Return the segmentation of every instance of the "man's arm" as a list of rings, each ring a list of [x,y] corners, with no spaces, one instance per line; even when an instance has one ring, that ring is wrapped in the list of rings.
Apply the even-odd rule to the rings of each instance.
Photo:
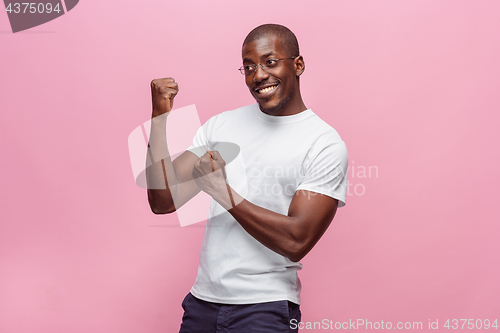
[[[258,206],[247,201],[227,185],[223,176],[223,172],[212,172],[211,163],[216,165],[215,169],[223,168],[225,163],[217,152],[212,152],[217,160],[211,162],[208,153],[201,157],[196,163],[193,170],[193,174],[199,187],[211,196],[233,216],[248,233],[265,246],[295,262],[300,261],[316,244],[329,226],[335,215],[339,200],[318,193],[302,190],[296,191],[292,199],[287,216],[283,215]],[[231,191],[235,206],[233,206],[227,191]]]
[[[288,258],[294,262],[300,261],[316,244],[327,229],[334,217],[337,209],[338,201],[328,196],[313,192],[302,190],[298,190],[292,199],[287,216],[268,210],[253,204],[246,200],[243,200],[233,208],[228,211],[240,224],[246,231],[261,243],[270,249]]]
[[[198,158],[195,154],[187,151],[180,155],[172,163],[166,139],[166,123],[168,115],[172,108],[174,98],[178,91],[178,86],[174,79],[170,78],[152,80],[151,84],[152,100],[153,106],[149,144],[149,153],[148,157],[151,162],[151,166],[147,167],[146,172],[148,200],[152,211],[156,214],[165,214],[173,212],[197,194],[200,190],[193,181],[192,174],[193,167]]]

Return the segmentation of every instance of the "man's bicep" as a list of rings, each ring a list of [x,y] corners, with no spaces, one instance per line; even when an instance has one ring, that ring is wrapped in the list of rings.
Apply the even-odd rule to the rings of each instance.
[[[192,174],[193,169],[195,164],[198,160],[198,156],[190,151],[185,151],[180,155],[172,162],[175,172],[177,180],[178,187],[177,196],[175,202],[176,210],[196,195],[200,190],[193,179]]]
[[[197,155],[186,149],[182,154],[175,158],[172,163],[177,177],[178,183],[189,182],[187,181],[193,180],[192,176],[192,172],[195,164],[199,159]]]
[[[300,233],[311,248],[319,240],[330,224],[334,217],[338,206],[338,200],[329,196],[315,192],[304,190],[297,190],[294,195],[291,202],[287,216],[294,217],[299,225]]]

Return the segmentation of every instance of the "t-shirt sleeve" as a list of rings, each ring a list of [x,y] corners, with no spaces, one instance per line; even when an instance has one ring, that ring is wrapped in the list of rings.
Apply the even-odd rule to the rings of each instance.
[[[329,196],[335,199],[339,200],[338,207],[344,207],[346,202],[348,161],[347,149],[344,142],[339,139],[323,137],[314,146],[310,151],[303,166],[303,177],[297,189],[310,191]]]

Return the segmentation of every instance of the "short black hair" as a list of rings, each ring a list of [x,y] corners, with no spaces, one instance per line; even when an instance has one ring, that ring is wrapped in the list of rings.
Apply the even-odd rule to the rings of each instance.
[[[277,24],[264,24],[255,28],[248,34],[243,43],[243,45],[254,41],[263,37],[272,36],[278,37],[281,41],[286,53],[287,57],[296,57],[300,55],[298,42],[296,36],[291,30],[284,26]]]

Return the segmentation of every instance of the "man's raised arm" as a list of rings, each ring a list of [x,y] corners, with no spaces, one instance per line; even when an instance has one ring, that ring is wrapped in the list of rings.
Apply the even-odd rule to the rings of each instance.
[[[166,136],[166,123],[168,115],[172,108],[174,98],[178,92],[178,85],[173,78],[165,78],[161,79],[156,79],[151,82],[152,104],[152,112],[151,129],[149,141],[148,158],[150,162],[150,166],[146,168],[147,189],[149,205],[154,214],[166,214],[171,213],[195,196],[200,190],[192,178],[192,172],[194,165],[198,159],[196,155],[188,151],[184,152],[172,162],[168,148]]]

